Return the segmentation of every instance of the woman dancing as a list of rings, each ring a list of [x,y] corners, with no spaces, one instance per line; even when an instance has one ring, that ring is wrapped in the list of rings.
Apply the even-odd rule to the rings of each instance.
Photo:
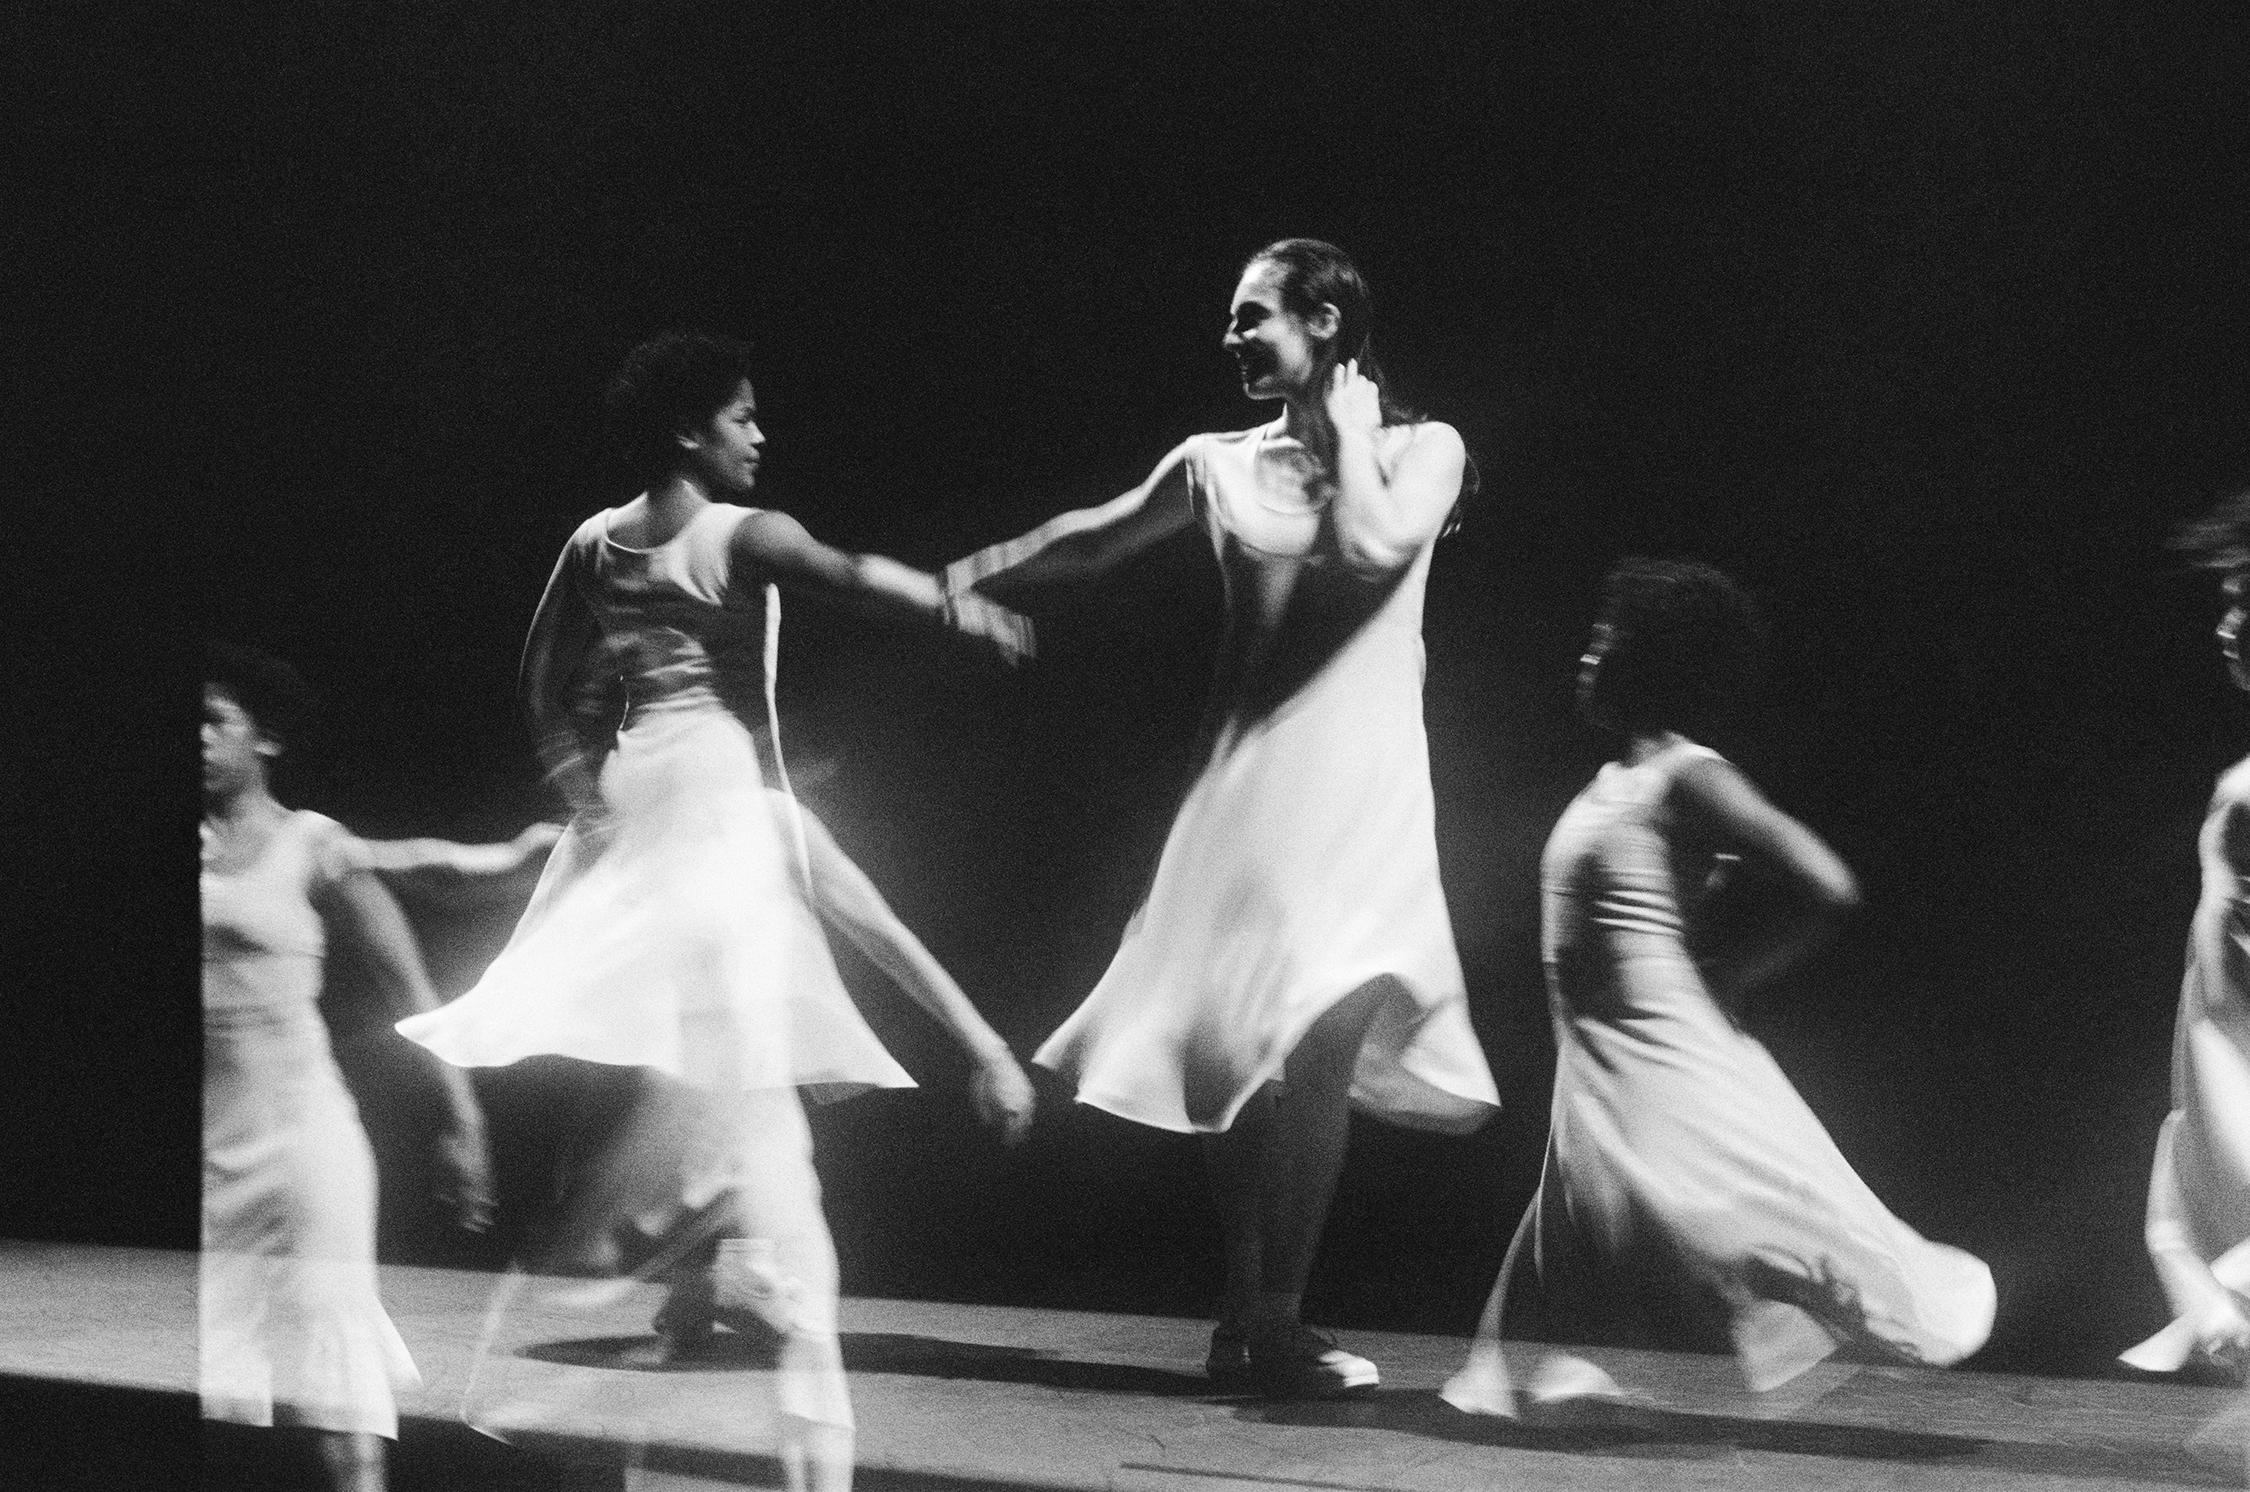
[[[204,1089],[202,1247],[199,1264],[200,1386],[205,1417],[237,1423],[309,1427],[333,1486],[367,1492],[385,1484],[383,1438],[396,1438],[395,1384],[417,1382],[410,1355],[378,1301],[375,1252],[376,1184],[372,1152],[334,1060],[318,1004],[327,949],[352,944],[400,1014],[438,1006],[403,915],[372,871],[381,868],[443,884],[512,876],[554,841],[551,829],[533,829],[510,845],[467,847],[426,840],[379,846],[356,840],[323,814],[285,808],[271,792],[269,770],[309,713],[309,695],[291,668],[263,654],[215,646],[207,651],[202,730],[204,808],[200,892],[203,933]],[[465,1227],[484,1227],[490,1204],[483,1118],[464,1074],[436,1063],[447,1109],[436,1147],[443,1194]]]
[[[780,1337],[776,1403],[781,1456],[792,1485],[849,1486],[853,1427],[836,1333],[836,1256],[820,1209],[799,1085],[846,1089],[912,1085],[850,1005],[807,900],[803,823],[768,796],[749,730],[729,705],[761,684],[771,716],[782,585],[824,591],[881,613],[945,625],[1013,660],[1029,649],[1022,619],[985,601],[944,596],[935,578],[883,557],[847,554],[819,543],[786,514],[736,505],[752,491],[763,448],[746,348],[725,338],[685,332],[655,338],[633,351],[609,390],[609,411],[626,457],[650,484],[636,499],[588,518],[566,544],[532,623],[520,688],[544,762],[576,813],[511,941],[475,987],[441,1011],[401,1023],[400,1030],[459,1066],[497,1065],[544,1053],[646,1069],[645,1102],[592,1168],[535,1266],[542,1274],[615,1272],[620,1231],[651,1199],[649,1177],[722,1200],[707,1221],[722,1236],[710,1286],[721,1310],[762,1317]],[[1005,1048],[977,1023],[983,1082],[1022,1083]],[[679,1241],[647,1272],[678,1264]]]
[[[1250,398],[1283,404],[1271,424],[1185,440],[1135,490],[957,562],[945,574],[950,593],[1092,577],[1192,524],[1207,532],[1223,575],[1228,619],[1206,732],[1210,756],[1171,828],[1149,891],[1104,979],[1034,1059],[1073,1078],[1080,1100],[1159,1129],[1203,1132],[1224,1237],[1228,1288],[1207,1365],[1215,1383],[1276,1396],[1321,1396],[1373,1388],[1378,1369],[1303,1325],[1300,1305],[1345,1149],[1350,1104],[1398,1123],[1464,1133],[1497,1109],[1497,1093],[1467,1017],[1464,982],[1439,881],[1422,709],[1422,607],[1433,547],[1465,489],[1466,451],[1451,426],[1414,417],[1387,398],[1370,340],[1371,295],[1352,261],[1331,244],[1289,238],[1251,257],[1233,296],[1224,341]]]
[[[768,789],[776,817],[799,816],[808,853],[808,893],[816,911],[961,1044],[975,1066],[971,1097],[979,1118],[1013,1145],[1027,1134],[1034,1110],[1032,1087],[1001,1038],[981,1017],[960,987],[905,924],[810,808]],[[739,1286],[727,1288],[713,1261],[718,1250],[744,1247],[730,1241],[741,1207],[725,1180],[683,1172],[661,1189],[651,1187],[655,1178],[643,1166],[630,1179],[649,1203],[634,1209],[621,1195],[599,1209],[612,1214],[631,1211],[630,1223],[652,1253],[668,1239],[665,1256],[678,1258],[671,1289],[655,1320],[657,1362],[676,1361],[704,1345],[721,1325],[759,1337],[770,1336],[769,1324],[738,1300]],[[647,1135],[693,1122],[678,1104],[685,1090],[669,1082],[649,1081],[630,1115],[643,1137],[622,1140],[621,1150],[647,1156],[667,1149]]]
[[[2201,896],[2190,930],[2175,1034],[2171,1107],[2157,1138],[2146,1215],[2146,1244],[2176,1319],[2161,1332],[2121,1356],[2123,1361],[2145,1371],[2174,1372],[2199,1361],[2239,1379],[2250,1358],[2250,1107],[2250,972],[2243,957],[2250,946],[2250,758],[2220,777],[2200,834]],[[2250,492],[2232,497],[2181,530],[2175,542],[2201,567],[2218,573],[2226,608],[2216,633],[2235,687],[2250,691],[2250,668],[2241,651],[2241,632],[2250,608]]]
[[[1581,713],[1620,739],[1621,751],[1562,814],[1543,853],[1544,952],[1558,1061],[1542,1187],[1515,1234],[1466,1366],[1444,1388],[1446,1400],[1467,1411],[1512,1416],[1518,1409],[1501,1333],[1550,1342],[1648,1346],[1656,1323],[1724,1333],[1751,1388],[1773,1389],[1848,1342],[1916,1363],[1950,1365],[1984,1343],[1996,1301],[1986,1266],[1960,1250],[1926,1241],[1891,1214],[1854,1172],[1763,1046],[1738,1027],[1729,1009],[1819,948],[1859,898],[1853,874],[1813,832],[1775,808],[1728,762],[1692,738],[1741,693],[1754,666],[1760,631],[1748,600],[1725,575],[1697,563],[1627,560],[1613,570],[1578,682]],[[1706,902],[1730,858],[1773,872],[1797,895],[1753,931],[1699,961]],[[1582,1357],[1543,1352],[1526,1388],[1533,1402],[1620,1392],[1612,1379]]]

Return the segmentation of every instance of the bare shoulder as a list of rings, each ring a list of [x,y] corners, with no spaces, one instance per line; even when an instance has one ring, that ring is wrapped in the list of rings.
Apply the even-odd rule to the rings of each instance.
[[[1457,429],[1447,422],[1433,419],[1385,427],[1385,436],[1397,450],[1426,449],[1435,453],[1459,453],[1465,450],[1465,443]]]
[[[1675,806],[1691,815],[1718,822],[1730,822],[1771,810],[1763,795],[1745,773],[1719,753],[1691,742],[1677,749],[1683,753],[1670,778],[1670,793]]]
[[[2223,809],[2236,814],[2250,814],[2250,757],[2246,757],[2222,773],[2215,786],[2212,802],[2213,812]]]
[[[736,525],[730,543],[734,553],[754,559],[767,558],[795,551],[812,542],[812,537],[799,521],[787,513],[771,509],[748,509]]]
[[[302,835],[306,844],[317,854],[331,853],[340,848],[357,844],[356,839],[343,825],[328,815],[309,809],[293,809],[289,815],[297,832]]]

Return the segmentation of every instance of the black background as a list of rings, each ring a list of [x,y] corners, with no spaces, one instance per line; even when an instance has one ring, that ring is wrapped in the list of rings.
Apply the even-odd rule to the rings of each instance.
[[[1465,17],[1407,6],[788,5],[331,5],[225,21],[208,6],[48,11],[9,91],[21,183],[1,241],[29,288],[9,355],[12,723],[0,796],[12,878],[1,1234],[189,1247],[195,1235],[194,636],[216,630],[292,657],[329,699],[326,734],[286,766],[281,794],[369,833],[498,838],[548,810],[510,696],[520,635],[557,547],[582,515],[619,498],[591,442],[599,381],[654,326],[694,319],[755,338],[770,450],[759,493],[831,541],[932,564],[1124,487],[1188,432],[1252,424],[1217,341],[1241,259],[1285,233],[1343,243],[1376,285],[1380,344],[1403,388],[1463,429],[1485,474],[1467,533],[1441,547],[1430,588],[1428,717],[1444,870],[1475,1010],[1508,1110],[1466,1141],[1359,1127],[1310,1305],[1325,1323],[1467,1332],[1538,1168],[1551,1055],[1537,970],[1535,861],[1547,827],[1599,758],[1568,712],[1569,679],[1604,567],[1624,552],[1692,553],[1735,571],[1765,599],[1777,636],[1765,706],[1723,745],[1860,869],[1870,904],[1841,947],[1758,1007],[1756,1026],[1866,1179],[1912,1224],[1990,1260],[2003,1296],[1987,1367],[2097,1374],[2164,1315],[2139,1239],[2205,796],[2243,735],[2208,635],[2215,600],[2163,552],[2166,528],[2246,477],[2242,24],[2116,5],[1488,5]],[[1047,656],[1013,676],[944,641],[802,604],[787,631],[784,706],[807,797],[1019,1050],[1050,1031],[1100,975],[1183,789],[1218,614],[1214,567],[1184,537],[1102,585],[1040,606]],[[958,1056],[863,964],[847,964],[873,1020],[926,1087],[853,1101],[815,1121],[847,1291],[1198,1314],[1217,1291],[1216,1249],[1193,1145],[1073,1107],[1052,1084],[1032,1143],[1006,1154],[970,1126]],[[386,1160],[386,1257],[492,1263],[507,1241],[451,1238],[419,1203],[412,1072],[365,1029],[342,1042]],[[528,1155],[584,1101],[537,1066],[487,1080],[514,1205],[537,1189]],[[506,914],[420,918],[442,987],[460,990],[507,933]]]

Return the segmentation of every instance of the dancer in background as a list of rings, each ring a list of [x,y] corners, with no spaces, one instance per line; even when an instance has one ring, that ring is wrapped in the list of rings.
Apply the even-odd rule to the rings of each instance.
[[[378,1301],[375,1247],[377,1193],[373,1157],[317,1007],[328,949],[352,944],[400,1015],[437,1007],[408,925],[373,869],[459,886],[516,876],[554,841],[552,829],[532,829],[508,846],[459,846],[433,840],[370,846],[319,813],[285,808],[271,792],[269,769],[309,716],[310,695],[291,668],[263,654],[215,645],[207,651],[202,730],[204,808],[200,892],[203,933],[204,1082],[202,1248],[199,1266],[200,1390],[207,1419],[309,1428],[333,1485],[362,1492],[384,1486],[383,1438],[396,1438],[395,1384],[417,1382],[409,1353]],[[464,1074],[436,1063],[448,1112],[436,1138],[446,1200],[465,1227],[486,1226],[490,1193],[483,1118]]]
[[[2170,1372],[2200,1361],[2239,1379],[2250,1362],[2250,895],[2250,758],[2220,777],[2199,837],[2201,896],[2190,930],[2174,1043],[2171,1108],[2158,1134],[2146,1213],[2146,1244],[2176,1318],[2166,1329],[2122,1355],[2123,1362],[2148,1371]],[[2200,567],[2218,573],[2226,609],[2216,635],[2236,688],[2250,690],[2250,667],[2241,650],[2241,632],[2250,608],[2250,492],[2232,497],[2181,530],[2175,542]]]
[[[1817,950],[1859,898],[1853,874],[1812,831],[1772,806],[1735,767],[1693,738],[1745,690],[1761,636],[1750,602],[1725,575],[1696,563],[1628,560],[1612,571],[1578,684],[1581,713],[1619,739],[1619,754],[1562,814],[1543,853],[1543,943],[1558,1061],[1542,1187],[1515,1234],[1466,1366],[1444,1388],[1445,1399],[1468,1412],[1513,1415],[1519,1408],[1502,1335],[1549,1342],[1647,1346],[1659,1322],[1730,1340],[1748,1385],[1765,1391],[1804,1371],[1846,1342],[1910,1362],[1947,1366],[1977,1349],[1988,1336],[1996,1300],[1988,1269],[1965,1252],[1925,1240],[1891,1214],[1857,1176],[1763,1046],[1737,1026],[1729,1010]],[[1729,855],[1778,876],[1794,902],[1725,949],[1699,948],[1701,914]],[[1542,1351],[1524,1386],[1532,1402],[1619,1392],[1614,1380],[1582,1357]]]
[[[548,1275],[615,1272],[627,1265],[618,1238],[650,1198],[646,1177],[691,1184],[726,1203],[709,1225],[721,1236],[708,1287],[719,1311],[763,1319],[780,1340],[775,1402],[778,1449],[792,1485],[849,1486],[853,1424],[837,1335],[837,1275],[797,1089],[912,1085],[849,1003],[807,898],[808,856],[802,817],[767,793],[750,733],[729,703],[761,692],[772,715],[782,586],[827,593],[892,617],[947,627],[1013,660],[1030,646],[1022,619],[984,600],[947,597],[934,577],[881,557],[846,554],[819,543],[786,514],[736,505],[752,491],[763,448],[746,348],[723,338],[691,333],[658,337],[634,350],[609,390],[609,413],[625,456],[650,485],[630,503],[590,516],[567,542],[533,621],[520,679],[541,757],[576,813],[511,941],[475,987],[441,1011],[401,1023],[403,1032],[459,1066],[497,1065],[544,1053],[646,1069],[643,1104],[589,1170],[532,1268]],[[671,1272],[696,1239],[678,1240],[643,1270]],[[987,1070],[1014,1066],[996,1040],[984,1050]]]
[[[1224,341],[1250,398],[1282,403],[1280,418],[1250,430],[1194,436],[1169,453],[1137,489],[959,561],[946,572],[952,594],[1089,578],[1193,524],[1208,534],[1224,578],[1228,619],[1207,730],[1210,756],[1172,825],[1149,891],[1104,979],[1035,1057],[1073,1079],[1080,1100],[1159,1129],[1203,1132],[1224,1236],[1228,1289],[1207,1365],[1214,1383],[1279,1396],[1324,1396],[1374,1387],[1378,1369],[1303,1325],[1300,1306],[1345,1150],[1350,1105],[1404,1124],[1465,1133],[1494,1113],[1499,1098],[1467,1017],[1465,986],[1439,881],[1423,713],[1422,607],[1433,546],[1465,491],[1466,451],[1451,426],[1415,417],[1388,399],[1370,340],[1371,295],[1355,266],[1332,244],[1290,238],[1252,256],[1233,295]]]

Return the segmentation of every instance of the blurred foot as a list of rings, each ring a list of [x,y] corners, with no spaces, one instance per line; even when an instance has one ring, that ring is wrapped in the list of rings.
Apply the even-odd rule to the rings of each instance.
[[[1300,1323],[1288,1323],[1251,1331],[1246,1345],[1252,1385],[1259,1394],[1278,1399],[1323,1399],[1366,1393],[1379,1385],[1379,1372],[1372,1362],[1340,1349],[1332,1339]]]

